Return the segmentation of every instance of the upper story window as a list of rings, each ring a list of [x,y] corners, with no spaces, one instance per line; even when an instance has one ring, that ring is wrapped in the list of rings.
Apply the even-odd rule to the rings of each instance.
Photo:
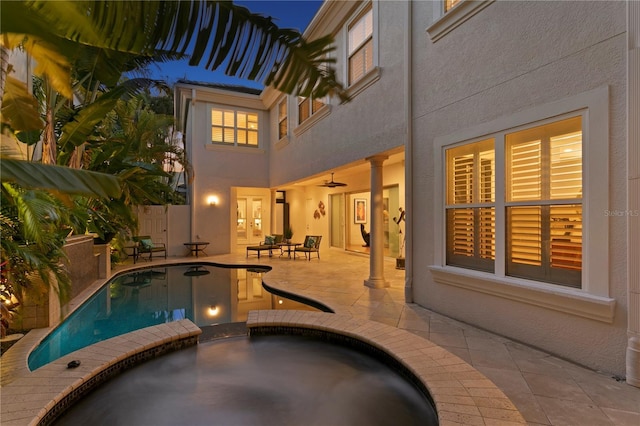
[[[348,84],[351,85],[357,81],[373,69],[374,65],[373,52],[374,52],[373,29],[373,9],[369,5],[348,28]]]
[[[462,0],[444,0],[444,11],[447,12],[457,5],[457,4],[461,3]]]
[[[311,98],[303,97],[298,97],[298,124],[301,124],[308,119],[318,111],[325,105],[323,101]]]
[[[488,139],[446,149],[446,260],[448,265],[480,270],[516,277],[580,288],[581,282],[583,242],[582,187],[582,115],[525,129],[498,134]],[[503,230],[497,235],[504,235],[504,243],[496,243],[496,228]],[[501,182],[504,191],[496,191],[496,182]],[[496,270],[496,258],[500,260],[500,270]],[[497,163],[496,158],[504,159],[502,164]]]
[[[427,31],[430,36],[434,43],[459,26],[462,25],[472,17],[497,0],[442,0],[440,1],[433,1],[433,22],[427,27]]]
[[[220,143],[238,146],[258,146],[258,113],[253,113],[215,108],[212,108],[211,113],[212,139],[212,143]]]
[[[288,113],[287,98],[285,97],[278,105],[278,139],[282,139],[288,135]]]

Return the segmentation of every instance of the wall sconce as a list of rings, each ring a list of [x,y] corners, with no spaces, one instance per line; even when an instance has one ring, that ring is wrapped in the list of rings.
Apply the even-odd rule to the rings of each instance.
[[[212,195],[207,197],[207,204],[210,206],[217,206],[219,202],[219,200],[218,196],[214,195]]]
[[[216,304],[211,304],[213,305],[210,305],[207,311],[209,316],[213,317],[218,315],[219,313],[219,309]]]

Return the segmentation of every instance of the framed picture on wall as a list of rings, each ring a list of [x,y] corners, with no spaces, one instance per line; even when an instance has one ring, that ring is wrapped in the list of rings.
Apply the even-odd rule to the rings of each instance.
[[[354,198],[354,223],[359,224],[363,224],[367,223],[367,200],[360,198]]]

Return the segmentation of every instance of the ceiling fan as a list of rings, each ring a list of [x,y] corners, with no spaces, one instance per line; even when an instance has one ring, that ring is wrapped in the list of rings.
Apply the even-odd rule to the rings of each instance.
[[[347,186],[347,184],[346,183],[336,182],[333,179],[333,177],[334,173],[331,173],[331,181],[326,182],[323,184],[317,186],[333,188],[338,187]]]

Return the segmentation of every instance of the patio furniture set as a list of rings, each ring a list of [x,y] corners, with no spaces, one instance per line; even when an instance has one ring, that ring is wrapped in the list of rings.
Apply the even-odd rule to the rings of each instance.
[[[319,260],[319,252],[322,236],[312,235],[306,235],[303,243],[295,243],[283,240],[283,235],[274,235],[272,236],[268,236],[258,245],[246,247],[246,256],[248,257],[251,251],[256,252],[259,259],[262,251],[267,251],[270,258],[273,254],[273,250],[280,250],[280,256],[281,258],[285,253],[289,259],[293,253],[294,261],[298,253],[303,253],[307,260],[311,260],[312,253],[316,253]]]

